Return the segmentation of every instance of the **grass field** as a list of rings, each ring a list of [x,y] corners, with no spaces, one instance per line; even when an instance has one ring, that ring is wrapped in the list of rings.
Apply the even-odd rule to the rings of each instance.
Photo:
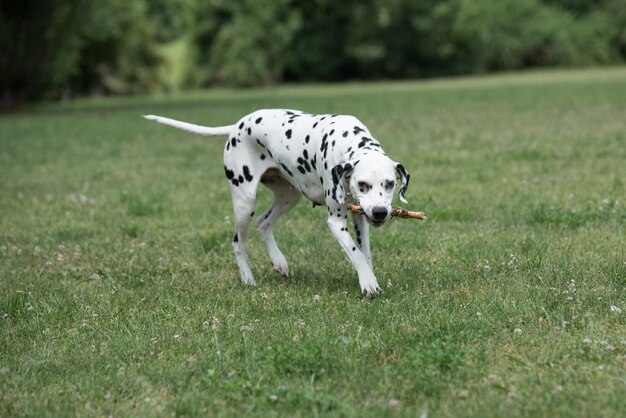
[[[103,99],[39,106],[29,113],[0,117],[0,416],[370,416],[477,416],[624,416],[626,401],[626,68],[602,70],[542,72],[440,81],[306,86],[262,90],[197,92],[151,98]],[[375,271],[386,293],[369,301],[361,297],[356,275],[326,227],[324,210],[302,201],[276,227],[277,240],[290,263],[292,278],[284,279],[273,273],[258,231],[251,232],[250,259],[259,287],[241,286],[230,243],[234,230],[230,200],[221,160],[224,140],[196,136],[142,120],[140,114],[153,113],[209,125],[230,124],[249,111],[265,107],[290,107],[317,113],[356,114],[383,144],[387,152],[411,171],[413,181],[407,193],[411,208],[425,211],[431,218],[425,223],[397,219],[371,233]],[[271,193],[261,189],[257,213],[269,205]]]

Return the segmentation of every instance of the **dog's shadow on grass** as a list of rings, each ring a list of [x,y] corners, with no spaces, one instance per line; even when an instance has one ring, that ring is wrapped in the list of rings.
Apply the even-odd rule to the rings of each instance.
[[[346,268],[339,268],[334,271],[330,271],[326,268],[318,268],[305,262],[300,265],[291,267],[290,273],[289,277],[284,277],[279,275],[270,268],[262,272],[257,270],[257,284],[259,288],[278,286],[284,288],[296,290],[298,293],[305,294],[309,293],[313,295],[321,293],[342,293],[362,297],[356,272],[350,271]]]

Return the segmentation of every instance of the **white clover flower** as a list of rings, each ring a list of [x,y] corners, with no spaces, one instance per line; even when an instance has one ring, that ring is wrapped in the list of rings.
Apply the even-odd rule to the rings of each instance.
[[[613,305],[610,306],[610,311],[615,314],[620,314],[622,313],[622,309],[617,306]]]

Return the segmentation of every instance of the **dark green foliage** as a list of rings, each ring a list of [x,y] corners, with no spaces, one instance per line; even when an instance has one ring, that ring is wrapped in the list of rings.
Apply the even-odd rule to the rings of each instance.
[[[246,86],[270,84],[280,80],[283,73],[285,60],[290,42],[293,38],[293,33],[299,24],[299,17],[296,9],[290,6],[290,0],[235,0],[226,2],[210,3],[199,1],[196,6],[193,41],[199,76],[192,75],[191,83],[224,83],[239,86]]]
[[[153,90],[159,83],[158,71],[162,61],[156,49],[157,26],[147,17],[147,1],[104,0],[95,3],[100,6],[92,6],[89,30],[83,30],[79,35],[82,45],[76,70],[66,76],[65,84],[68,93],[129,94]]]
[[[151,0],[147,2],[148,13],[156,29],[156,34],[158,41],[163,42],[171,41],[184,36],[189,27],[192,18],[193,10],[194,0]]]
[[[78,95],[107,94],[125,95],[179,87],[193,88],[220,85],[244,87],[270,85],[281,82],[336,81],[358,79],[409,78],[487,72],[549,66],[585,66],[623,63],[626,57],[626,0],[575,1],[557,0],[345,0],[241,0],[219,1],[187,0],[24,0],[3,2],[0,8],[0,107],[7,108],[24,99],[70,98]]]
[[[0,110],[13,107],[18,100],[31,94],[38,88],[50,83],[59,83],[63,77],[74,69],[79,57],[77,51],[79,44],[77,36],[81,24],[89,13],[88,1],[79,0],[69,1],[57,0],[25,0],[21,1],[3,1],[0,6]]]
[[[147,1],[100,0],[96,2],[81,0],[21,0],[0,3],[0,84],[0,109],[8,109],[28,98],[68,98],[77,94],[100,93],[129,94],[153,89],[158,83],[158,72],[161,59],[156,51],[156,27],[148,17]]]
[[[595,2],[568,2],[541,0],[506,0],[495,2],[487,0],[447,0],[443,1],[377,0],[336,2],[327,0],[260,2],[239,0],[234,2],[212,3],[199,2],[195,13],[194,44],[197,64],[192,73],[191,84],[204,85],[220,83],[242,86],[268,84],[281,80],[295,81],[340,80],[359,78],[399,78],[496,71],[541,66],[577,66],[623,62],[626,55],[626,3],[622,0]]]
[[[550,65],[583,65],[616,62],[620,59],[610,45],[610,29],[606,20],[593,16],[577,18],[564,10],[544,5],[538,0],[506,0],[495,2],[484,0],[465,2],[456,19],[453,35],[462,52],[460,57],[470,71],[488,71]]]

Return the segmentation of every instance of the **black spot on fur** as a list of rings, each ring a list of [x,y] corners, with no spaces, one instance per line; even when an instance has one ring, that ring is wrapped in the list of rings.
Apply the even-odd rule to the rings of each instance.
[[[303,151],[303,157],[306,159],[308,159],[308,153],[306,149],[304,150]]]
[[[260,117],[256,119],[255,122],[257,124],[258,124],[262,121],[262,117]]]
[[[246,181],[250,182],[253,180],[253,176],[251,174],[247,165],[244,165],[243,168],[243,174],[245,178]]]
[[[238,237],[238,233],[235,233],[233,240],[233,242],[237,242],[239,241]]]
[[[244,124],[242,121],[238,128],[241,130],[244,126]]]
[[[260,157],[261,160],[264,160],[266,158],[265,154],[261,154]]]
[[[333,177],[333,181],[336,185],[339,181],[339,180],[343,173],[352,169],[352,164],[348,163],[347,163],[343,165],[338,165],[334,167],[331,171],[332,177]]]
[[[372,141],[372,139],[364,136],[365,137],[362,137],[361,141],[358,145],[358,148],[362,148],[363,147]]]
[[[310,138],[310,137],[308,134],[305,138],[305,143],[307,143],[308,145]]]
[[[363,128],[356,126],[353,129],[353,131],[354,135],[358,135],[360,132],[364,132],[365,130]]]
[[[287,174],[293,177],[293,174],[289,169],[284,163],[280,163],[281,167],[285,170],[286,173],[287,171]]]
[[[302,168],[304,167],[300,165],[296,168],[303,174],[306,174],[306,172],[304,168]]]
[[[234,147],[236,146],[236,138],[234,137],[232,138],[231,139],[231,146]]]
[[[248,126],[247,131],[248,135],[251,135],[251,128],[249,127]]]
[[[238,179],[239,183],[243,183],[244,181],[243,176],[241,175],[239,175]]]
[[[230,180],[234,178],[234,172],[230,170],[225,166],[224,167],[225,172],[227,179],[229,179]]]
[[[285,134],[288,139],[291,139],[292,131],[291,129],[290,129],[286,131]]]
[[[313,128],[316,128],[318,124],[318,122],[316,122],[313,124]]]
[[[344,138],[348,136],[348,131],[345,131],[342,136],[344,137]]]

